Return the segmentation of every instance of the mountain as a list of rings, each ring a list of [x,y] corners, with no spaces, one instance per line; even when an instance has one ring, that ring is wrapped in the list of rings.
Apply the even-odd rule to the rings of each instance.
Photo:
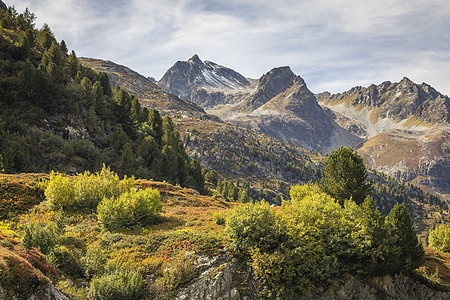
[[[81,63],[88,66],[97,71],[107,73],[112,87],[119,85],[125,90],[138,98],[142,105],[149,108],[154,108],[160,110],[163,114],[167,111],[181,111],[186,114],[200,116],[205,114],[204,110],[200,107],[191,102],[182,99],[164,91],[153,82],[151,78],[147,78],[124,66],[116,64],[110,61],[90,58],[77,58]]]
[[[209,113],[217,116],[223,120],[234,124],[261,132],[291,145],[298,146],[317,151],[329,152],[340,146],[356,146],[363,140],[343,129],[319,106],[315,97],[309,90],[301,77],[295,75],[289,67],[274,68],[260,78],[257,82],[247,79],[235,71],[209,61],[204,62],[195,54],[191,59],[185,62],[178,61],[175,65],[168,70],[158,84],[162,88],[183,98],[194,102],[202,107]]]
[[[341,126],[367,140],[358,151],[368,166],[377,170],[423,187],[428,190],[432,189],[446,199],[450,199],[450,144],[449,140],[450,132],[449,118],[450,114],[450,101],[449,97],[438,92],[426,83],[416,84],[405,77],[399,83],[384,82],[379,85],[372,85],[366,88],[360,87],[355,87],[346,92],[333,95],[327,92],[317,95],[319,102],[327,111]]]
[[[206,109],[211,109],[218,105],[233,103],[251,92],[255,87],[255,80],[248,79],[233,70],[210,61],[203,61],[196,55],[195,55],[187,61],[178,61],[167,71],[158,83],[162,89],[179,97],[190,101]]]
[[[388,129],[399,128],[416,128],[420,127],[424,128],[439,124],[448,125],[450,116],[450,98],[437,92],[434,88],[425,83],[418,85],[405,77],[399,83],[384,82],[378,86],[374,85],[364,88],[359,86],[353,88],[346,92],[333,95],[327,92],[316,95],[322,106],[327,107],[338,113],[346,116],[352,122],[348,122],[343,126],[348,128],[355,125],[360,127],[363,132],[362,135],[369,138]]]
[[[282,67],[273,69],[261,77],[256,91],[248,97],[229,109],[230,113],[225,114],[227,120],[245,127],[251,128],[281,140],[289,144],[299,146],[317,151],[329,152],[341,146],[349,146],[354,147],[359,144],[362,140],[339,126],[318,104],[314,95],[307,87],[303,79],[293,73],[289,67]]]
[[[265,134],[221,121],[218,117],[199,111],[198,106],[192,103],[191,106],[183,104],[189,102],[169,93],[165,92],[141,75],[127,68],[109,61],[103,61],[95,59],[79,58],[82,63],[93,68],[99,72],[105,72],[113,85],[118,85],[138,98],[144,107],[158,107],[164,115],[171,116],[182,137],[186,150],[191,157],[196,159],[205,167],[217,171],[229,179],[244,181],[251,181],[252,186],[262,187],[261,183],[270,180],[275,187],[275,182],[280,180],[290,184],[318,180],[323,157],[319,155],[300,147],[292,146]],[[195,64],[199,66],[209,64],[201,62],[194,56],[190,63],[177,63],[178,65]],[[148,102],[148,94],[150,94],[152,102]],[[144,91],[150,91],[147,95]]]

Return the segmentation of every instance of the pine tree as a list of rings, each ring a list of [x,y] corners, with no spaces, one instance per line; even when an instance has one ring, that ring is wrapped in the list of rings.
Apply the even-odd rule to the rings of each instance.
[[[362,159],[357,153],[350,148],[341,147],[333,152],[328,157],[324,171],[324,178],[320,188],[324,191],[339,201],[342,207],[345,201],[343,200],[352,198],[352,200],[358,204],[362,203],[367,196],[371,195],[372,191],[372,185],[366,182],[367,175],[367,171]]]
[[[389,214],[388,219],[393,230],[393,234],[397,237],[397,243],[396,243],[400,250],[400,254],[398,258],[398,266],[400,270],[409,271],[416,269],[423,264],[424,258],[424,250],[422,245],[418,240],[410,214],[404,203],[400,204],[402,205],[396,204]]]

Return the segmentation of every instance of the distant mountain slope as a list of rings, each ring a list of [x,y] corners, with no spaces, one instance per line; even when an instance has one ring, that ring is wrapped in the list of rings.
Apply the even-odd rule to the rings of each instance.
[[[204,115],[205,113],[202,108],[189,101],[184,100],[169,93],[165,92],[149,79],[126,67],[112,62],[98,59],[88,58],[79,58],[79,61],[83,64],[88,66],[99,72],[103,72],[107,73],[112,86],[120,85],[123,89],[137,97],[144,106],[157,109],[163,113],[166,111],[182,111],[186,113],[198,115]]]
[[[268,135],[279,139],[289,144],[303,147],[317,151],[330,152],[340,146],[357,146],[362,140],[339,126],[318,104],[314,95],[307,87],[303,79],[293,73],[289,67],[282,67],[273,69],[262,76],[255,92],[235,105],[224,107],[212,112],[226,120],[264,133]]]
[[[183,98],[194,102],[201,106],[210,114],[217,116],[223,120],[264,133],[291,145],[298,146],[317,151],[329,152],[341,146],[356,146],[363,140],[348,131],[341,128],[333,120],[317,103],[315,96],[310,92],[302,78],[294,74],[289,67],[274,68],[262,76],[258,81],[247,79],[235,71],[209,61],[202,62],[196,54],[191,59],[185,62],[179,61],[165,73],[163,77],[158,83],[160,87]]]
[[[355,125],[361,126],[365,136],[369,138],[388,129],[399,128],[404,127],[409,128],[429,126],[437,124],[441,124],[448,125],[450,116],[450,98],[438,92],[430,86],[424,83],[418,85],[405,77],[399,83],[384,82],[378,86],[372,85],[366,88],[360,87],[355,87],[348,91],[343,93],[333,95],[327,92],[322,93],[317,95],[320,104],[344,115],[352,121],[347,123],[344,127]]]
[[[255,81],[245,77],[233,70],[209,61],[203,61],[196,55],[195,55],[187,61],[178,61],[167,71],[158,83],[159,86],[166,91],[197,104],[206,109],[211,108],[223,104],[234,103],[240,98],[249,94],[255,87]]]
[[[410,181],[420,186],[431,188],[446,199],[450,200],[450,127],[449,123],[450,109],[450,98],[438,92],[426,83],[416,84],[407,78],[403,78],[399,83],[384,82],[378,86],[372,85],[366,88],[356,87],[346,92],[333,95],[327,92],[316,95],[320,103],[341,126],[368,140],[364,144],[358,151],[368,166],[406,181]]]

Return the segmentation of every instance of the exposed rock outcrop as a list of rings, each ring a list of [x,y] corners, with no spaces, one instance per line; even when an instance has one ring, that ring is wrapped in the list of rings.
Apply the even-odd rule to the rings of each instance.
[[[178,291],[177,295],[175,299],[180,300],[212,299],[217,300],[236,300],[241,299],[239,291],[233,286],[233,275],[236,270],[236,266],[235,263],[225,260],[217,258],[209,259],[206,257],[200,257],[198,260],[200,264],[199,268],[204,270],[189,286]]]
[[[329,300],[360,299],[375,300],[402,299],[406,300],[413,299],[450,299],[450,293],[433,290],[404,274],[398,274],[381,277],[367,278],[349,277],[344,283],[337,286],[333,286],[327,289],[322,288],[306,291],[302,299]],[[229,258],[217,258],[209,259],[203,256],[198,260],[202,262],[199,267],[202,269],[201,274],[196,278],[187,286],[179,290],[176,294],[175,299],[180,300],[208,299],[221,300],[238,300],[261,299],[256,289],[252,296],[243,296],[236,287],[250,284],[242,282],[236,283],[236,273],[238,269],[236,262],[232,262]],[[250,286],[250,290],[255,288]]]
[[[353,277],[348,280],[342,285],[336,288],[332,288],[324,292],[318,293],[315,291],[310,291],[305,295],[305,299],[330,300],[358,299],[375,300],[402,299],[406,300],[413,299],[450,299],[450,293],[436,291],[432,290],[426,286],[415,281],[411,278],[400,273],[399,275],[380,277],[369,279],[361,279]]]
[[[32,300],[71,300],[72,298],[60,292],[51,282],[37,288],[25,298],[14,295],[9,295],[6,289],[4,289],[0,284],[0,299],[9,300],[19,300],[23,299]]]

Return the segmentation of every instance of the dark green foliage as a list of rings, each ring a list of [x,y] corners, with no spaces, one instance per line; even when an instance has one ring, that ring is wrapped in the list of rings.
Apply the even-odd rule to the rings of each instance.
[[[34,16],[28,10],[21,14],[0,11],[0,18],[5,26],[16,31],[7,35],[0,34],[0,141],[0,154],[3,158],[2,162],[5,172],[48,172],[52,170],[68,173],[80,172],[85,170],[100,171],[102,163],[106,163],[121,176],[127,174],[155,180],[166,180],[173,184],[178,184],[205,192],[204,181],[199,164],[189,158],[186,153],[171,119],[167,117],[163,120],[157,110],[142,108],[138,100],[118,87],[112,91],[108,77],[105,73],[98,73],[87,67],[79,64],[73,50],[67,57],[67,47],[63,40],[59,45],[47,24],[40,30],[34,29]]]
[[[75,256],[69,249],[64,246],[58,246],[53,249],[47,257],[49,264],[61,271],[71,276],[78,277],[83,277],[84,271],[79,261]]]
[[[383,215],[388,215],[389,213],[395,205],[395,204],[408,203],[409,199],[414,199],[420,203],[427,204],[443,209],[447,209],[447,204],[437,196],[425,192],[421,189],[411,184],[403,184],[397,180],[383,174],[383,176],[379,176],[374,184],[373,195],[374,200],[378,208]]]
[[[408,210],[404,204],[400,205],[396,204],[389,214],[388,218],[389,222],[393,229],[397,238],[396,244],[399,248],[400,254],[398,263],[400,267],[400,270],[409,271],[413,270],[421,266],[424,260],[424,255],[425,253],[422,244],[418,241],[417,236],[414,230],[414,225]]]
[[[328,157],[324,171],[324,177],[321,186],[324,191],[339,201],[342,207],[345,200],[350,198],[358,204],[362,203],[367,196],[371,195],[372,191],[372,185],[366,182],[367,176],[367,171],[362,159],[357,153],[350,148],[340,147],[339,149],[332,152]]]

